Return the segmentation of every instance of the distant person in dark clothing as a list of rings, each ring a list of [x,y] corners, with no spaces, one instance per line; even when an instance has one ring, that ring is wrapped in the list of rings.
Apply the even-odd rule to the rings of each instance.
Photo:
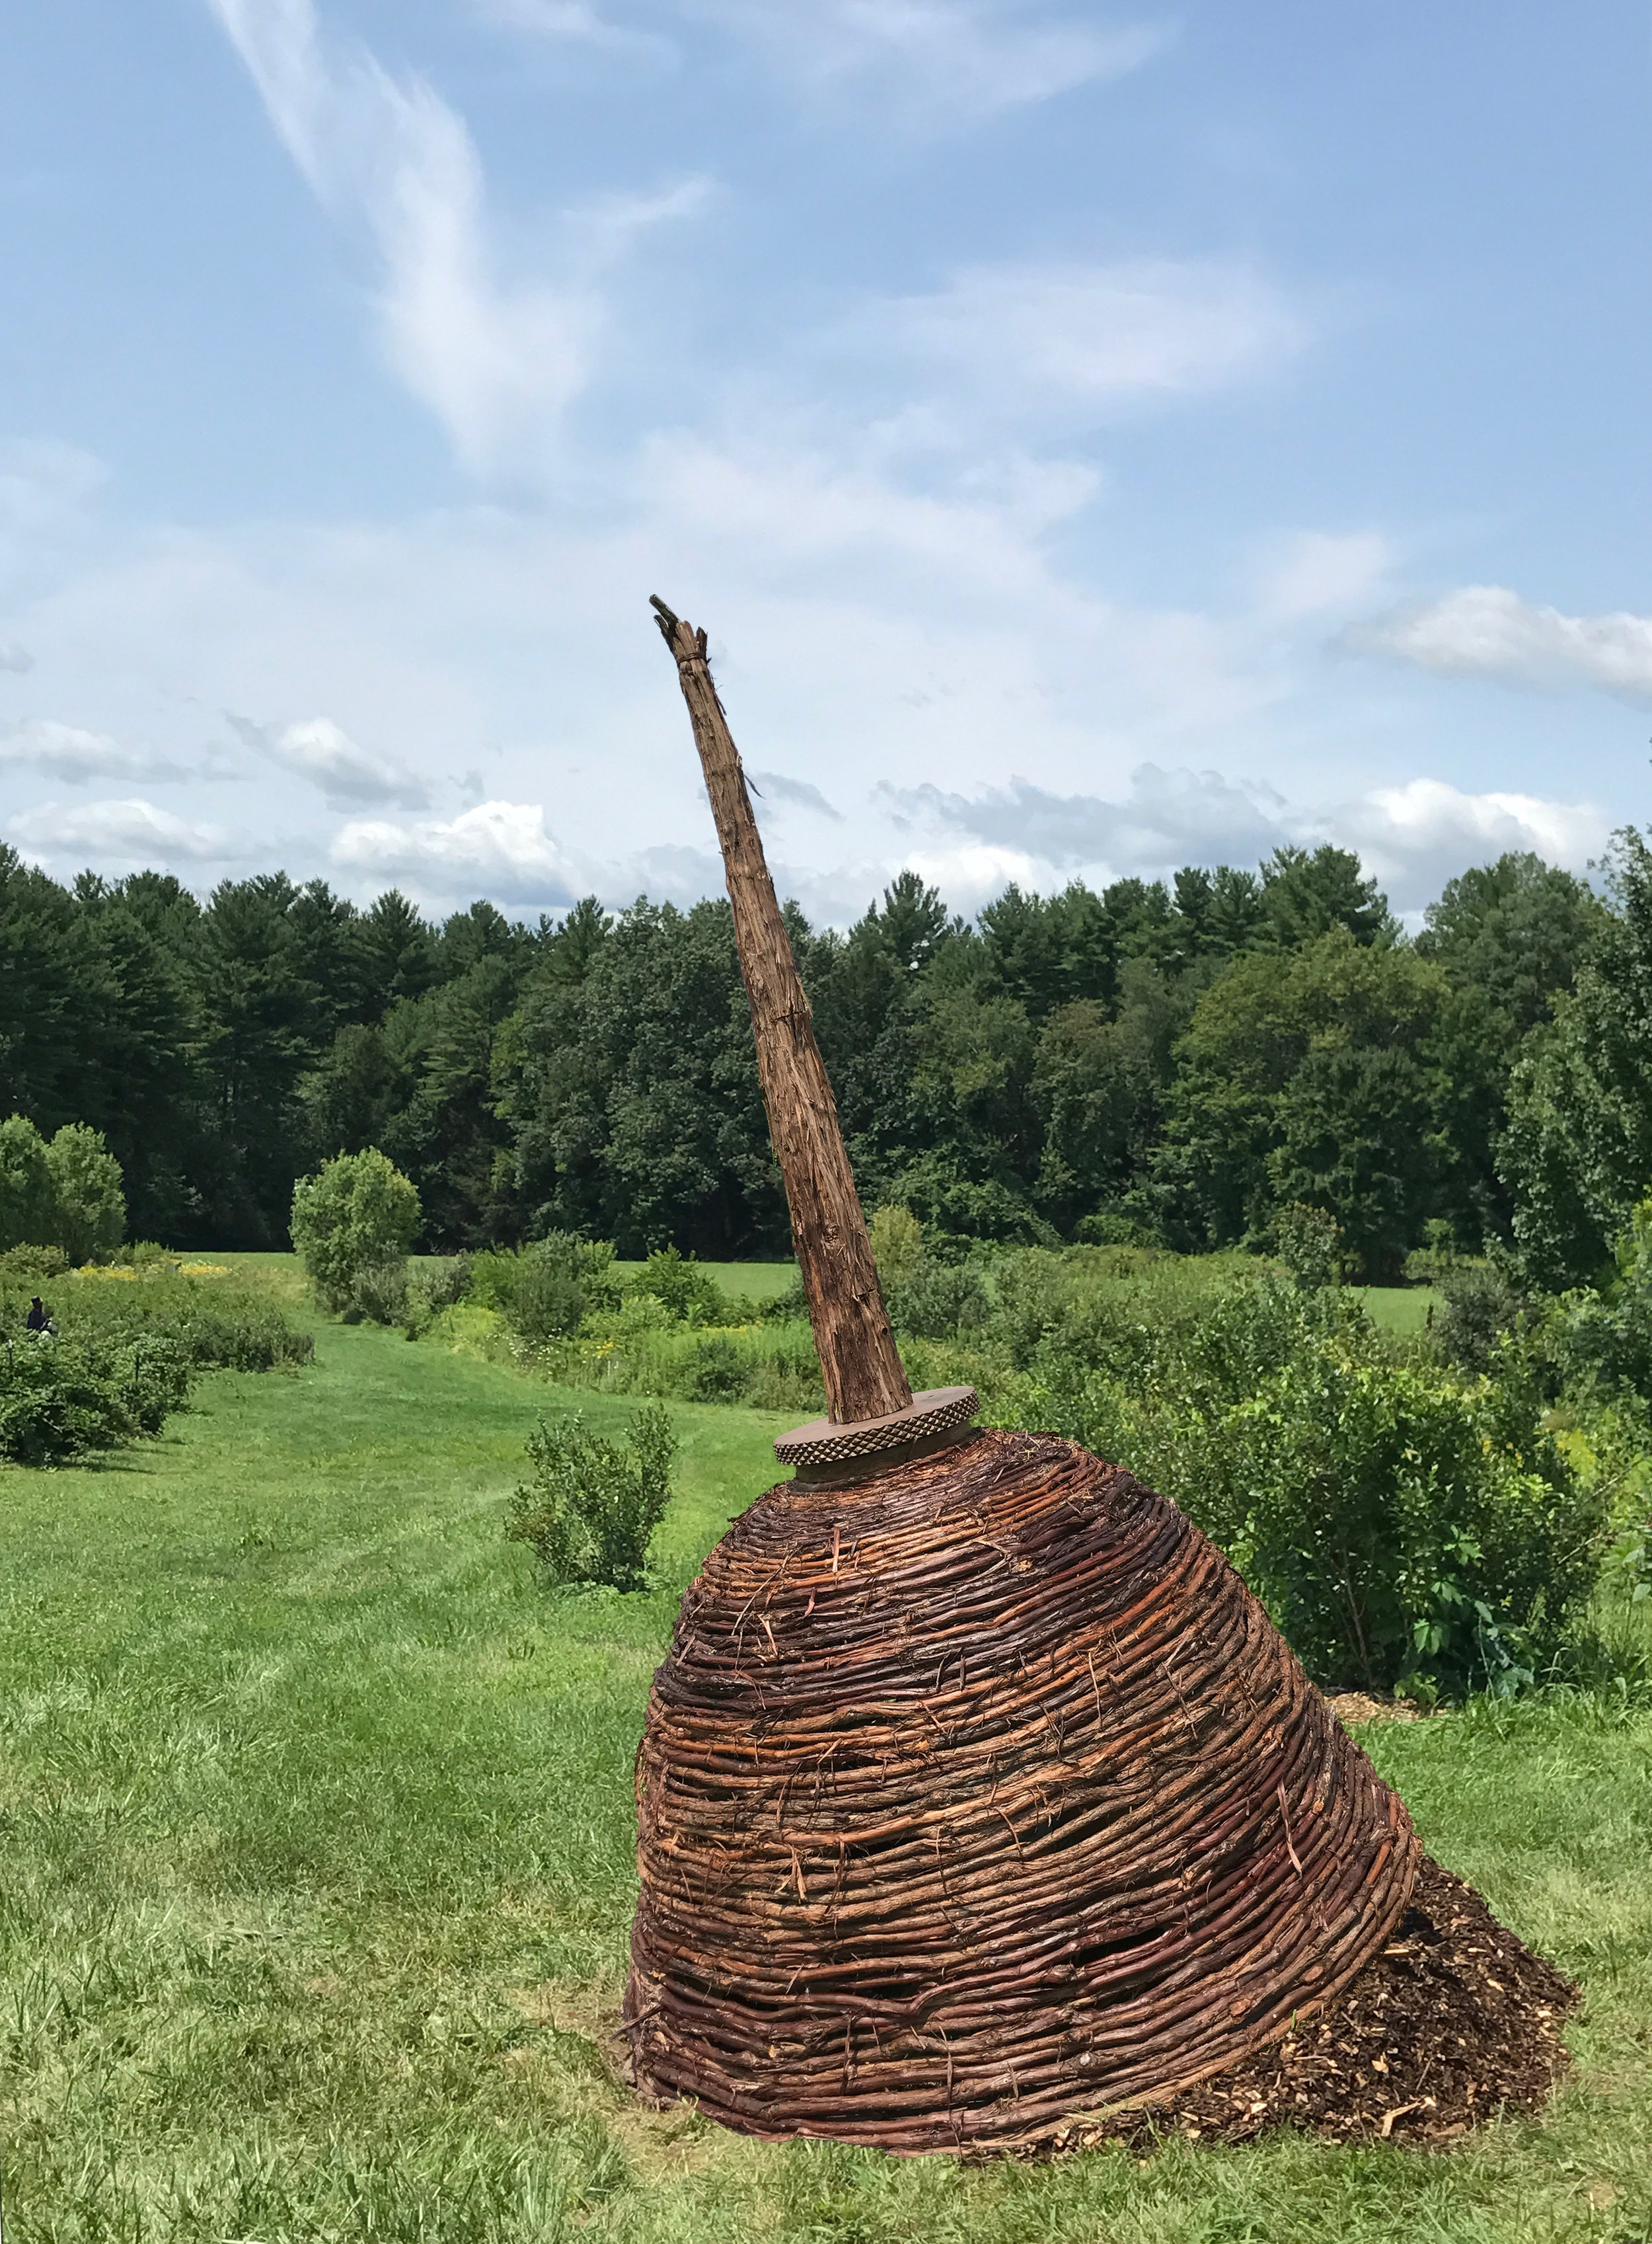
[[[38,1295],[32,1297],[25,1321],[27,1329],[31,1332],[44,1332],[50,1328],[50,1315]]]

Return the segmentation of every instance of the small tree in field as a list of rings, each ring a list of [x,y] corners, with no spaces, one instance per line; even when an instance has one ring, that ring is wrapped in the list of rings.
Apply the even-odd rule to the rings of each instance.
[[[626,1591],[644,1587],[649,1543],[670,1502],[671,1471],[678,1444],[669,1415],[659,1402],[651,1402],[631,1416],[624,1449],[590,1430],[579,1414],[558,1422],[542,1422],[527,1443],[534,1477],[515,1490],[507,1513],[506,1538],[529,1544],[554,1582],[608,1585]]]
[[[31,1120],[15,1113],[0,1124],[0,1251],[23,1245],[42,1246],[59,1244],[51,1234],[53,1228],[52,1186],[44,1144]]]
[[[124,1238],[126,1213],[121,1168],[99,1132],[83,1124],[65,1124],[51,1140],[44,1139],[30,1120],[15,1113],[0,1125],[0,1252],[24,1246],[60,1249],[73,1264],[107,1256]]]
[[[379,1150],[370,1147],[359,1153],[337,1157],[294,1186],[291,1227],[293,1243],[326,1305],[335,1311],[351,1306],[360,1281],[403,1263],[422,1213],[417,1187]]]
[[[108,1150],[101,1133],[81,1123],[62,1126],[45,1147],[45,1159],[56,1206],[57,1227],[53,1243],[61,1246],[72,1263],[107,1257],[125,1236],[126,1210],[120,1164]]]

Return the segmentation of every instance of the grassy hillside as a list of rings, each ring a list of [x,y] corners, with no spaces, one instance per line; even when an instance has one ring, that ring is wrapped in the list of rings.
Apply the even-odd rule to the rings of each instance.
[[[548,2240],[795,2240],[795,2244],[1242,2244],[1646,2239],[1652,2224],[1652,1719],[1628,1706],[1483,1709],[1372,1734],[1436,1853],[1481,1884],[1503,1916],[1585,1981],[1575,2076],[1543,2123],[1497,2126],[1446,2155],[1278,2139],[1238,2153],[1173,2142],[1150,2161],[1121,2152],[1051,2167],[904,2163],[815,2146],[766,2149],[724,2134],[686,2112],[644,2114],[610,2081],[603,2054],[633,1897],[630,1756],[681,1587],[724,1522],[768,1483],[775,1417],[681,1404],[682,1490],[660,1538],[657,1593],[553,1596],[500,1533],[502,1507],[534,1416],[563,1399],[604,1423],[624,1421],[624,1400],[556,1395],[500,1366],[323,1323],[314,1367],[296,1374],[212,1374],[173,1433],[98,1471],[0,1472],[0,2138],[7,2244],[548,2244]]]

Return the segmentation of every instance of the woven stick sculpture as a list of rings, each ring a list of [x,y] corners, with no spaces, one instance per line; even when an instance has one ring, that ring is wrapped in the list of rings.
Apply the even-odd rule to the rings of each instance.
[[[824,1068],[701,633],[654,601],[686,699],[722,846],[770,1121],[831,1411],[774,1445],[796,1476],[763,1495],[713,1550],[684,1601],[669,1658],[657,1674],[637,1765],[641,1887],[624,2011],[639,2089],[661,2101],[686,2095],[729,2127],[772,2139],[808,2134],[903,2152],[1038,2143],[1080,2113],[1158,2102],[1260,2048],[1337,1994],[1381,1947],[1409,1898],[1420,1854],[1406,1813],[1333,1718],[1230,1564],[1170,1503],[1064,1439],[973,1430],[970,1389],[911,1395],[893,1342]]]

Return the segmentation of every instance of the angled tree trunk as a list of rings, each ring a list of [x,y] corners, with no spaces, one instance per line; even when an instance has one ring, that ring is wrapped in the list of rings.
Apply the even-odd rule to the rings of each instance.
[[[739,759],[708,667],[705,637],[655,600],[660,629],[677,662],[724,856],[742,969],[752,1016],[762,1091],[790,1210],[794,1246],[807,1297],[832,1420],[838,1423],[879,1418],[906,1409],[913,1399],[892,1331],[809,1006],[769,874]]]

